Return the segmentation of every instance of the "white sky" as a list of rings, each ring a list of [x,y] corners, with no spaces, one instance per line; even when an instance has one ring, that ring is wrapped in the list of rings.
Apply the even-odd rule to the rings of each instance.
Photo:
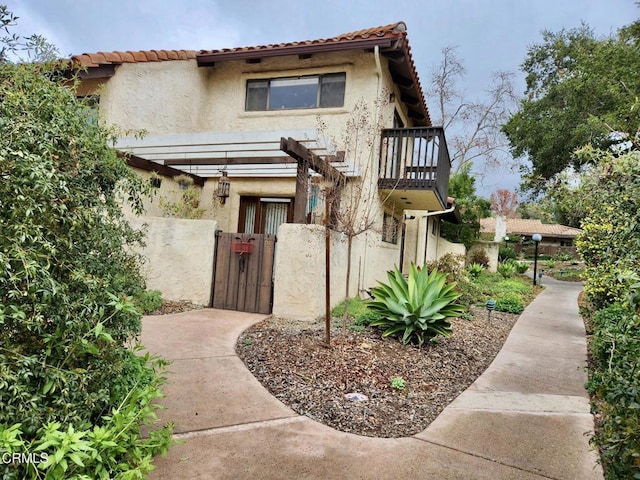
[[[330,37],[343,33],[403,21],[407,24],[409,42],[422,84],[428,83],[429,71],[440,62],[442,47],[455,45],[468,72],[461,86],[471,100],[481,98],[495,71],[510,71],[518,73],[517,92],[524,92],[524,79],[519,69],[529,46],[540,41],[542,30],[558,31],[563,28],[574,28],[585,22],[599,35],[609,35],[640,17],[640,9],[633,0],[379,0],[54,0],[0,0],[20,18],[15,32],[24,35],[39,33],[56,45],[63,56],[88,52],[123,50],[169,49],[212,49],[241,46],[249,46]],[[497,188],[515,188],[518,179],[507,172],[497,172],[493,179],[477,187],[480,194],[487,196]]]

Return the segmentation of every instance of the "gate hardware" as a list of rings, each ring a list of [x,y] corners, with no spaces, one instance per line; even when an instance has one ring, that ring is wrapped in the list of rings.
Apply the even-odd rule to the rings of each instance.
[[[233,253],[248,254],[253,253],[254,248],[254,244],[249,241],[236,241],[231,243],[231,249]]]

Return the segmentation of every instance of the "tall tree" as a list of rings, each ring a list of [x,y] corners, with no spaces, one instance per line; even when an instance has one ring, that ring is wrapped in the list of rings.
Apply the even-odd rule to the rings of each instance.
[[[430,105],[437,105],[434,116],[434,122],[445,128],[454,172],[461,172],[464,166],[478,160],[482,162],[481,172],[500,166],[512,160],[508,152],[508,142],[500,127],[506,122],[517,103],[517,97],[514,92],[513,83],[513,74],[508,72],[494,72],[492,83],[486,90],[486,96],[483,100],[473,101],[459,88],[459,82],[464,79],[466,70],[462,61],[457,55],[456,47],[449,46],[442,49],[442,59],[440,64],[432,69],[426,93],[431,100]]]
[[[503,129],[509,140],[513,157],[528,157],[532,165],[527,174],[525,185],[528,189],[543,190],[547,181],[569,166],[579,170],[585,161],[582,157],[572,155],[576,149],[589,144],[606,149],[616,143],[627,142],[626,146],[637,146],[637,136],[640,123],[640,74],[640,23],[637,21],[630,26],[620,29],[616,35],[606,38],[597,38],[592,30],[584,24],[580,27],[555,33],[547,31],[542,32],[542,42],[531,46],[521,69],[526,73],[526,97],[521,101],[520,110],[508,120]]]
[[[461,167],[460,171],[451,176],[449,184],[449,194],[455,198],[460,211],[462,222],[458,224],[443,222],[441,229],[441,233],[444,238],[452,242],[462,243],[469,248],[479,238],[480,224],[479,219],[490,216],[490,203],[487,199],[480,198],[476,195],[475,180],[470,171],[472,165],[468,163]]]
[[[507,189],[499,189],[490,195],[491,210],[494,214],[508,218],[516,218],[517,214],[518,201],[518,197],[516,193]]]

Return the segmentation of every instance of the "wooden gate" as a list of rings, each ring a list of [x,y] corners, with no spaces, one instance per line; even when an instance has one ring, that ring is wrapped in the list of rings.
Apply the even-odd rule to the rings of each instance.
[[[270,314],[272,309],[273,275],[274,256],[276,239],[275,235],[228,233],[216,232],[216,244],[212,304],[213,308],[225,309],[256,313]]]

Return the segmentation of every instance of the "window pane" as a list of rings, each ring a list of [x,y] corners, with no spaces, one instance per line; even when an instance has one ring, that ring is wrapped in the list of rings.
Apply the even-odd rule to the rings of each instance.
[[[255,220],[256,208],[256,203],[250,203],[246,205],[245,222],[244,233],[254,233]]]
[[[246,106],[245,111],[252,111],[267,110],[267,102],[269,87],[269,80],[260,80],[258,81],[248,81],[247,83]]]
[[[345,82],[345,73],[340,73],[338,74],[333,74],[323,75],[321,78],[320,107],[340,107],[344,105]]]
[[[272,80],[270,85],[269,106],[269,110],[282,109],[305,108],[312,108],[316,106],[317,102],[318,77],[305,77],[301,78],[293,78]]]
[[[286,223],[289,204],[285,203],[266,203],[266,210],[265,233],[266,234],[276,235],[278,227],[283,223]]]

